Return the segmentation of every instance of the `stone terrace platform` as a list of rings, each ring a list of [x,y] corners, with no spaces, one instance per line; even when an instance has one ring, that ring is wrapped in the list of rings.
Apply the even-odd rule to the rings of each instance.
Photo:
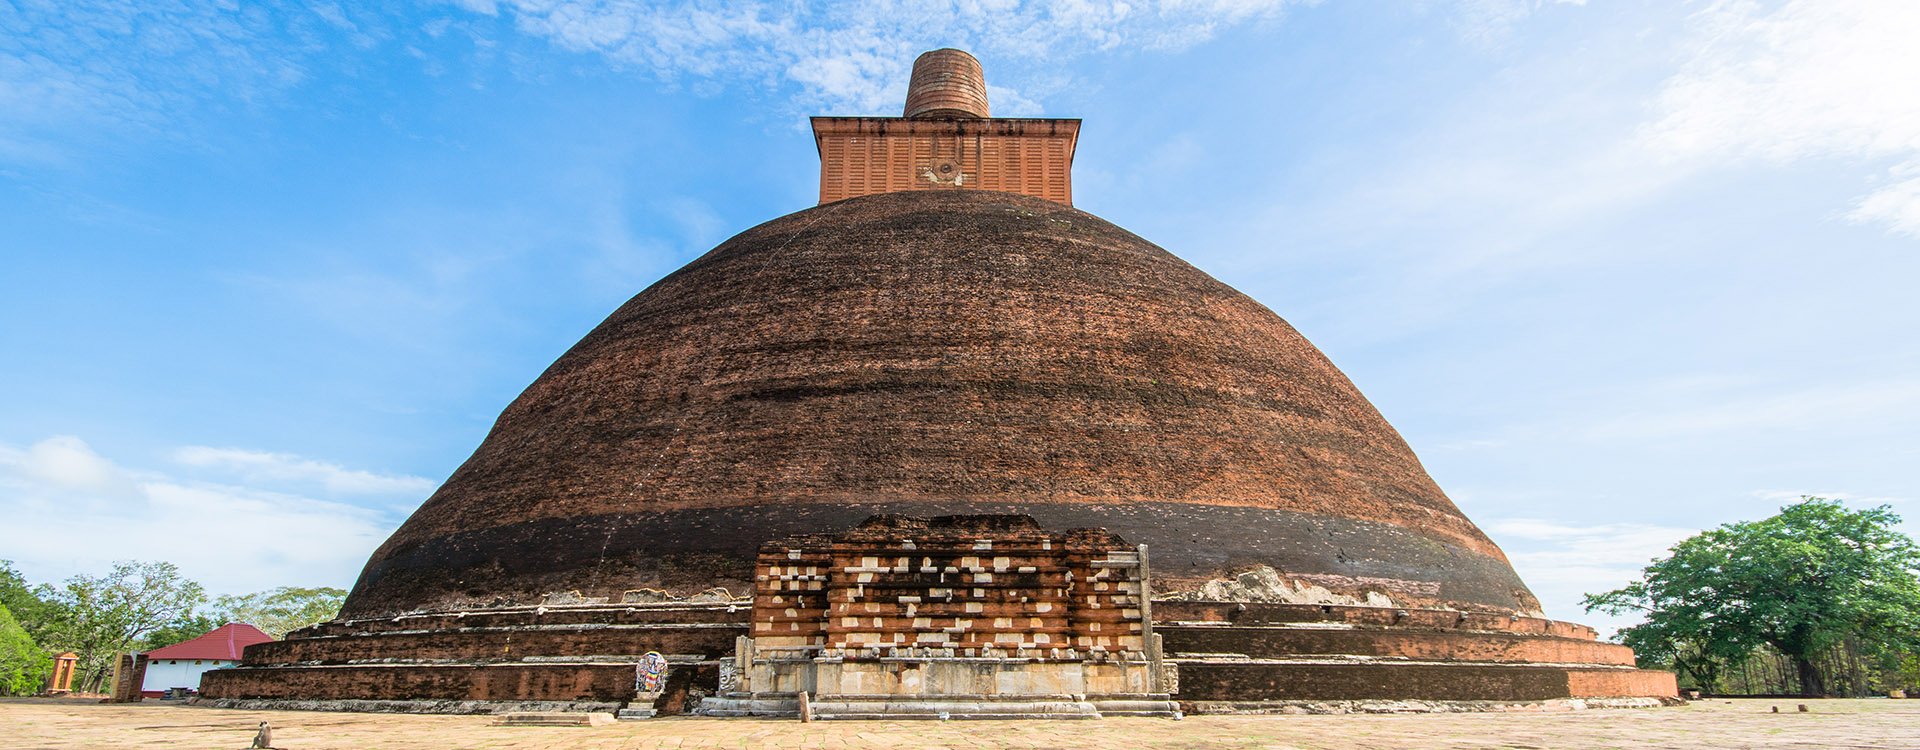
[[[610,711],[625,705],[633,695],[635,663],[650,650],[667,656],[671,669],[663,708],[677,713],[692,686],[717,684],[719,662],[733,649],[735,638],[746,634],[750,601],[709,603],[686,602],[534,606],[329,622],[291,633],[288,639],[247,649],[241,667],[208,674],[201,691],[209,698],[249,701],[291,701],[304,708],[452,713],[490,713],[505,710],[541,709]]]
[[[1155,603],[1155,630],[1161,635],[1166,658],[1178,667],[1179,682],[1175,695],[1190,713],[1290,710],[1327,702],[1366,700],[1493,702],[1633,698],[1671,701],[1677,692],[1672,673],[1636,669],[1630,648],[1597,641],[1594,629],[1573,623],[1503,614],[1358,606],[1164,601]]]
[[[685,699],[719,692],[720,664],[748,631],[749,601],[727,603],[588,604],[514,608],[334,622],[297,632],[288,640],[249,648],[241,668],[210,673],[203,691],[208,698],[247,701],[225,705],[475,713],[543,707],[570,710],[613,710],[631,699],[635,661],[647,651],[660,651],[672,665],[663,712],[686,710]],[[1189,712],[1216,713],[1316,710],[1345,701],[1535,702],[1562,699],[1674,699],[1672,674],[1635,669],[1628,648],[1596,641],[1593,629],[1570,623],[1501,614],[1356,606],[1162,601],[1154,603],[1154,628],[1179,676],[1171,695]]]

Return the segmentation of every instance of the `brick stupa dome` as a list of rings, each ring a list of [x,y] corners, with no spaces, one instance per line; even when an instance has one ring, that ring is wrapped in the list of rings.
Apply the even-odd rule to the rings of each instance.
[[[813,117],[821,205],[746,230],[632,298],[558,360],[506,409],[476,453],[372,556],[338,618],[247,649],[241,666],[208,673],[201,694],[221,707],[453,712],[544,711],[796,716],[804,699],[817,717],[1030,718],[1341,710],[1475,710],[1501,705],[1656,705],[1677,695],[1672,673],[1633,669],[1634,653],[1582,625],[1546,620],[1498,548],[1444,496],[1397,433],[1323,354],[1269,309],[1148,242],[1071,205],[1078,119],[989,117],[980,61],[947,48],[916,62],[904,117]]]
[[[716,585],[747,592],[756,547],[769,538],[848,529],[872,514],[1027,513],[1049,528],[1102,527],[1150,548],[1157,593],[1195,589],[1265,565],[1292,583],[1362,600],[1375,593],[1403,606],[1534,612],[1539,607],[1497,548],[1435,485],[1401,437],[1323,354],[1269,309],[1160,248],[1091,214],[1041,198],[982,190],[927,190],[868,195],[806,209],[747,230],[632,298],[550,367],[507,408],[477,452],[370,558],[342,617],[535,603],[556,591],[611,597],[645,586],[690,594]]]

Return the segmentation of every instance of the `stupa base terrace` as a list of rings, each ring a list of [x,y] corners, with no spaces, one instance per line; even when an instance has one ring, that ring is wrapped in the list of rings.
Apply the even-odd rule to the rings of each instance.
[[[665,655],[669,668],[663,688],[649,706],[662,714],[795,715],[806,700],[821,718],[1097,718],[1104,715],[1382,710],[1451,712],[1569,701],[1651,706],[1677,695],[1672,673],[1636,669],[1630,648],[1598,641],[1590,627],[1509,613],[1346,605],[1182,600],[1195,594],[1145,600],[1146,553],[1097,528],[1050,534],[1024,516],[962,516],[938,520],[878,517],[847,533],[770,541],[760,555],[755,596],[740,599],[718,589],[678,602],[655,590],[632,590],[619,603],[559,593],[545,604],[333,621],[246,650],[242,666],[207,674],[202,698],[223,706],[470,713],[541,710],[612,711],[635,706],[637,667],[649,651]]]
[[[636,662],[649,649],[666,655],[672,666],[666,692],[656,706],[664,714],[691,712],[694,698],[719,695],[722,664],[731,663],[734,640],[749,633],[750,600],[727,604],[581,604],[507,608],[335,622],[291,634],[288,640],[249,648],[241,667],[208,673],[201,699],[226,706],[465,713],[490,713],[530,709],[611,711],[632,701]],[[1570,623],[1500,614],[1358,606],[1222,602],[1156,601],[1153,628],[1178,679],[1168,694],[1188,713],[1332,711],[1363,702],[1424,702],[1430,706],[1392,706],[1391,710],[1469,710],[1572,699],[1646,699],[1670,702],[1678,691],[1669,672],[1635,669],[1629,648],[1596,641],[1590,629]]]

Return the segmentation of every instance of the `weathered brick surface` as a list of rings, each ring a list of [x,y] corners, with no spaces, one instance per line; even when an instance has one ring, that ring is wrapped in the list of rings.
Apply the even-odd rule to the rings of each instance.
[[[555,663],[551,664],[500,664],[307,667],[258,667],[213,671],[203,677],[202,694],[211,698],[317,700],[377,699],[383,700],[560,701],[624,701],[634,697],[634,667],[630,664]]]
[[[1569,692],[1576,697],[1648,696],[1667,697],[1677,696],[1677,678],[1673,672],[1650,670],[1617,671],[1599,670],[1577,670],[1568,672]]]
[[[1286,604],[1242,602],[1166,601],[1155,604],[1155,621],[1173,623],[1216,623],[1246,626],[1305,623],[1336,623],[1362,626],[1465,630],[1538,635],[1594,641],[1598,633],[1588,625],[1501,613],[1427,609],[1305,604]]]
[[[812,125],[821,162],[820,202],[824,204],[859,196],[902,191],[950,190],[1011,192],[1072,206],[1071,170],[1080,124],[1080,120],[1003,118],[991,119],[914,120],[891,118],[814,117]]]
[[[1404,628],[1335,629],[1256,627],[1202,627],[1161,625],[1157,628],[1169,653],[1234,653],[1260,657],[1344,655],[1435,661],[1532,662],[1633,666],[1635,654],[1625,646],[1579,639],[1480,632],[1436,631]]]
[[[529,657],[574,657],[590,655],[633,655],[650,651],[717,658],[733,649],[735,637],[747,634],[744,625],[701,626],[695,627],[601,627],[554,629],[505,628],[440,630],[418,633],[382,633],[369,635],[276,641],[248,648],[245,655],[247,664],[282,664],[294,662],[339,663],[364,660],[454,660],[480,662],[517,660]]]
[[[745,588],[757,544],[777,535],[843,529],[870,513],[1025,513],[1052,527],[1103,527],[1152,547],[1163,589],[1261,564],[1388,591],[1398,603],[1512,611],[1538,608],[1493,544],[1446,499],[1396,433],[1322,354],[1271,311],[1153,245],[1086,213],[1042,200],[988,191],[931,191],[868,196],[804,211],[748,230],[638,295],[560,359],[505,411],[482,446],[372,557],[345,609],[349,616],[537,602],[549,591],[576,589],[597,597],[651,584],[690,593],[720,581]]]
[[[1576,697],[1653,697],[1674,695],[1672,673],[1637,670],[1541,666],[1450,665],[1377,663],[1355,664],[1283,663],[1181,663],[1179,698],[1184,701],[1381,700],[1531,701]]]
[[[897,650],[942,649],[950,656],[970,657],[1031,652],[1032,658],[1076,660],[1093,651],[1144,657],[1145,623],[1137,548],[1100,529],[1048,532],[1026,516],[963,516],[928,519],[880,515],[843,534],[801,536],[766,542],[758,558],[752,632],[760,649],[806,647],[833,656],[883,658]]]
[[[1080,122],[1072,119],[990,119],[985,80],[979,61],[961,50],[943,49],[925,53],[915,61],[903,118],[849,117],[815,117],[812,122],[820,160],[820,200],[823,204],[863,195],[916,190],[985,190],[1018,193],[1072,206],[1071,169]]]
[[[985,118],[991,116],[983,68],[978,60],[965,51],[954,49],[940,49],[921,54],[914,62],[903,117],[910,118],[970,117]]]
[[[341,635],[359,635],[392,631],[411,631],[471,628],[502,628],[544,626],[647,625],[717,623],[745,624],[749,607],[744,601],[727,604],[675,604],[532,607],[524,607],[448,612],[419,613],[390,617],[336,620],[295,631],[294,637],[311,637]]]

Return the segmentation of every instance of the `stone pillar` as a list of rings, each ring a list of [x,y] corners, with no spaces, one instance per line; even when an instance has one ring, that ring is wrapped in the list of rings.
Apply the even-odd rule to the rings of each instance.
[[[78,655],[73,652],[65,652],[55,657],[53,669],[49,676],[47,692],[51,694],[62,695],[71,692],[71,683],[77,667]]]
[[[146,655],[137,653],[128,653],[119,655],[114,675],[110,702],[118,703],[139,702],[144,698],[141,691],[144,681],[144,674],[148,661]]]

